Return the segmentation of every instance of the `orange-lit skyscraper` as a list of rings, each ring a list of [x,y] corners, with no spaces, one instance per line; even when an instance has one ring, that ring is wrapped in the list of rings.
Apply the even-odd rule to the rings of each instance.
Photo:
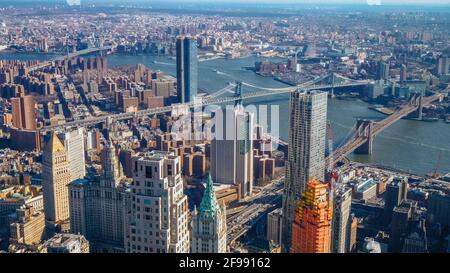
[[[295,212],[295,220],[292,226],[292,234],[291,253],[330,253],[330,232],[332,216],[332,206],[328,197],[328,185],[317,181],[311,181],[306,184],[306,188],[302,195]]]

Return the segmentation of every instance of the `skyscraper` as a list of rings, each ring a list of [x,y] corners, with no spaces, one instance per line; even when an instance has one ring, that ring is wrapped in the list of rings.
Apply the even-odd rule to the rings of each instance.
[[[351,188],[340,187],[335,190],[333,209],[332,236],[332,240],[331,244],[333,253],[346,253],[350,251],[350,234],[351,217],[350,213],[352,192]]]
[[[187,253],[189,252],[188,207],[187,197],[183,192],[183,180],[181,176],[181,168],[180,157],[168,152],[153,151],[148,153],[142,153],[138,154],[132,158],[133,170],[133,182],[130,193],[131,207],[126,216],[125,233],[125,244],[126,252],[131,253]]]
[[[437,75],[444,75],[449,73],[450,62],[450,58],[446,56],[442,56],[438,58],[437,62],[436,71]]]
[[[198,84],[198,68],[197,49],[197,45],[195,40],[189,37],[181,38],[181,37],[177,39],[176,46],[176,58],[177,80],[177,92],[178,102],[183,103],[192,101],[197,94]]]
[[[26,95],[28,96],[23,96],[12,98],[11,99],[12,108],[13,120],[12,122],[14,127],[18,129],[35,130],[36,128],[35,100],[34,96],[30,95]]]
[[[220,206],[217,201],[214,191],[213,182],[211,176],[208,176],[207,183],[199,209],[195,209],[192,218],[192,234],[191,253],[227,253],[227,241],[226,243],[227,232],[225,206]]]
[[[400,70],[400,82],[402,83],[407,80],[407,74],[408,76],[407,67],[405,64],[402,64]]]
[[[330,238],[330,232],[332,217],[332,204],[330,204],[328,196],[328,185],[317,181],[311,181],[306,184],[306,188],[302,195],[302,199],[298,202],[298,206],[296,210],[295,220],[292,226],[292,236],[291,253],[329,253],[331,241]]]
[[[124,196],[127,189],[127,184],[123,183],[119,163],[114,145],[110,142],[105,149],[105,153],[103,165],[103,175],[92,180],[78,179],[69,184],[70,198],[70,210],[71,232],[77,234],[84,234],[89,241],[93,252],[124,252],[124,215],[127,209]]]
[[[390,76],[390,65],[387,63],[380,61],[378,64],[377,79],[380,80],[388,80]]]
[[[279,246],[281,244],[282,218],[282,212],[280,208],[274,210],[267,215],[267,239],[269,242],[272,241],[272,243]]]
[[[63,231],[70,229],[69,216],[69,198],[68,185],[71,181],[70,168],[67,151],[56,134],[52,133],[49,141],[44,149],[42,157],[43,158],[42,169],[43,169],[42,176],[43,195],[44,197],[44,209],[47,227],[49,228],[50,233],[58,230]]]
[[[283,200],[283,250],[287,252],[290,248],[292,231],[291,230],[295,215],[295,209],[307,182],[312,178],[323,181],[325,170],[325,144],[326,132],[327,110],[327,92],[314,91],[304,92],[297,91],[290,94],[290,108],[288,158],[286,162],[286,179]]]
[[[219,114],[216,117],[217,126],[222,128],[216,130],[216,136],[211,142],[211,153],[210,157],[211,167],[211,175],[216,183],[237,185],[239,187],[240,197],[242,198],[250,194],[253,189],[253,137],[254,117],[252,113],[244,111],[242,107],[237,107],[223,115]]]
[[[65,132],[59,135],[59,136],[63,142],[67,152],[70,169],[71,181],[78,179],[84,178],[86,174],[85,159],[84,139],[83,128],[79,128],[69,132]]]
[[[384,219],[386,224],[389,224],[391,221],[393,210],[396,206],[398,206],[407,198],[408,186],[408,182],[406,178],[395,178],[387,187],[385,194],[385,204],[384,209],[385,219]]]

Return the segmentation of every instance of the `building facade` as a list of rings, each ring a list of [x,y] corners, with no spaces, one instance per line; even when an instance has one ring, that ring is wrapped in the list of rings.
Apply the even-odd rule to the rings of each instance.
[[[89,241],[91,246],[92,252],[124,252],[124,217],[127,207],[125,203],[125,192],[128,186],[122,181],[121,168],[114,145],[110,142],[105,151],[105,155],[103,165],[103,174],[99,177],[90,180],[82,179],[78,179],[74,181],[69,185],[70,197],[70,210],[71,232],[75,234],[84,234]]]
[[[190,243],[188,225],[188,206],[187,197],[183,191],[183,181],[181,175],[181,166],[180,157],[168,152],[154,151],[147,153],[142,153],[138,154],[132,158],[133,170],[133,181],[129,198],[131,207],[126,216],[125,245],[126,252],[131,253],[188,253],[190,248]]]
[[[208,177],[207,183],[199,209],[195,209],[192,216],[191,253],[227,253],[227,236],[226,215],[225,206],[221,206],[218,204],[214,190],[213,183],[211,176]]]
[[[335,190],[333,209],[332,236],[332,253],[346,253],[350,251],[350,234],[349,234],[351,222],[351,204],[352,192],[351,188],[339,188]]]
[[[84,137],[83,128],[78,128],[78,129],[60,134],[59,136],[65,147],[68,155],[70,171],[72,181],[78,179],[84,178],[86,174],[85,154],[84,141]]]
[[[177,80],[177,92],[178,102],[183,103],[192,101],[197,94],[198,84],[198,68],[197,49],[197,45],[195,40],[187,37],[183,38],[178,38],[176,42],[176,58]]]
[[[42,181],[44,201],[44,208],[46,223],[51,232],[60,230],[61,231],[68,230],[70,225],[69,220],[69,197],[68,186],[71,181],[70,166],[67,152],[64,146],[56,134],[52,133],[49,141],[44,149],[42,157],[43,158],[42,169]]]
[[[278,246],[281,245],[281,241],[282,237],[281,238],[282,230],[282,210],[280,209],[276,209],[274,210],[268,214],[267,219],[267,239],[269,242],[273,242],[273,244]]]
[[[328,185],[317,181],[312,181],[307,183],[306,188],[296,210],[296,215],[295,220],[292,226],[292,236],[291,253],[329,253],[331,249],[331,241],[330,236],[331,232],[332,210],[332,204],[330,204],[328,193]]]
[[[10,243],[30,245],[37,244],[41,242],[44,237],[45,229],[45,221],[44,212],[37,210],[31,206],[24,205],[20,208],[16,210],[15,216],[17,220],[10,225]]]
[[[90,248],[89,241],[82,235],[78,235],[67,233],[59,233],[61,234],[56,234],[51,238],[44,243],[47,253],[90,253]]]
[[[303,92],[297,91],[292,93],[290,98],[289,141],[288,159],[286,162],[286,180],[283,198],[283,251],[289,251],[291,242],[292,226],[295,216],[295,209],[308,181],[313,178],[322,181],[324,180],[325,166],[325,145],[327,114],[327,93],[317,91]]]
[[[251,194],[253,189],[253,183],[254,179],[253,170],[253,138],[254,118],[253,114],[245,111],[240,106],[223,114],[217,114],[216,119],[216,126],[219,130],[216,129],[216,136],[211,142],[210,162],[211,170],[211,175],[216,183],[238,185],[239,197],[242,198]]]

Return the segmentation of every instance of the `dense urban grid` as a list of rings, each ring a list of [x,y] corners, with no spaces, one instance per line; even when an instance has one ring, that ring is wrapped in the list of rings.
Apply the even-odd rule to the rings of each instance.
[[[137,6],[69,6],[61,4],[36,7],[15,5],[0,7],[0,252],[19,253],[281,253],[437,253],[450,251],[450,172],[450,151],[442,142],[438,158],[417,158],[434,164],[427,175],[383,165],[351,160],[350,154],[372,155],[377,153],[374,143],[383,130],[403,120],[414,122],[411,127],[440,122],[450,130],[450,19],[448,6],[439,11],[405,11],[401,9],[311,9],[258,11],[221,9],[209,10],[158,10]],[[355,125],[339,142],[334,138],[328,109],[333,101],[366,102],[370,110],[383,116],[378,118],[352,116]],[[212,74],[205,75],[203,68],[218,60],[243,60],[255,57],[253,65],[241,67],[238,73],[250,73],[262,81],[258,84],[244,78],[232,79],[218,91],[216,87],[200,85],[210,75],[226,74],[218,68],[207,67]],[[274,106],[277,99],[289,101],[287,116],[270,116],[275,123],[286,124],[287,132],[279,134],[250,107]],[[152,63],[110,64],[111,56],[124,60],[137,56],[152,56]],[[174,69],[175,73],[159,70],[161,64]],[[278,85],[264,86],[270,79]]]

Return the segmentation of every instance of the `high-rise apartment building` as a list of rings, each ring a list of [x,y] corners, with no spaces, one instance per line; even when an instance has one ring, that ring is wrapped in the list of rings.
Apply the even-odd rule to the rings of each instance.
[[[227,241],[226,243],[227,233],[226,217],[225,206],[219,206],[214,190],[213,183],[211,176],[208,176],[207,184],[203,196],[199,209],[195,209],[192,217],[191,250],[192,253],[227,253]]]
[[[306,188],[302,195],[302,199],[298,202],[298,206],[296,210],[295,220],[292,226],[292,236],[291,253],[329,253],[331,249],[330,231],[332,218],[332,204],[330,204],[328,193],[328,185],[317,181],[311,181],[306,184]]]
[[[183,103],[192,101],[197,94],[198,84],[198,68],[197,47],[196,40],[188,37],[183,38],[178,38],[176,42],[176,58],[177,80],[177,92],[178,102]]]
[[[292,231],[291,229],[295,216],[295,209],[307,182],[314,178],[323,181],[325,172],[325,147],[327,112],[327,92],[314,91],[304,92],[297,91],[291,93],[289,115],[289,132],[288,159],[286,162],[286,174],[285,191],[283,197],[283,250],[287,252],[290,248]]]
[[[32,130],[36,130],[36,123],[35,104],[35,100],[34,96],[30,95],[25,95],[27,96],[23,96],[11,98],[12,110],[13,119],[12,123],[15,128],[19,129]]]
[[[124,252],[124,216],[127,207],[124,196],[127,188],[126,184],[122,182],[121,167],[114,145],[110,142],[105,149],[105,153],[103,165],[103,174],[99,177],[90,180],[82,179],[78,179],[74,181],[69,185],[70,197],[70,210],[71,232],[75,234],[84,234],[89,241],[91,246],[92,252]]]
[[[254,176],[253,175],[253,140],[254,116],[249,112],[244,111],[240,106],[223,114],[216,115],[217,128],[215,137],[211,142],[210,162],[211,164],[211,175],[216,183],[237,185],[239,190],[239,196],[242,198],[252,193]]]
[[[132,191],[129,193],[130,209],[127,213],[125,221],[125,248],[127,253],[188,253],[190,248],[190,243],[188,225],[188,206],[187,197],[183,191],[183,180],[181,174],[181,166],[180,157],[168,152],[154,151],[147,153],[140,153],[132,158],[133,170],[133,183],[130,187]]]
[[[349,226],[352,224],[351,219],[351,202],[352,192],[351,188],[340,187],[335,190],[335,193],[333,199],[333,211],[332,234],[332,253],[345,253],[349,252],[350,239],[350,235],[349,233],[351,230]]]
[[[56,230],[64,231],[70,229],[69,216],[69,197],[68,186],[71,181],[69,158],[66,149],[56,134],[52,132],[50,139],[46,145],[43,152],[42,158],[42,180],[44,203],[44,209],[47,227],[50,229],[50,233]]]
[[[66,149],[68,156],[71,178],[72,181],[79,179],[84,178],[86,174],[85,154],[84,141],[84,135],[83,128],[78,128],[78,129],[60,134],[59,136],[63,143]]]

